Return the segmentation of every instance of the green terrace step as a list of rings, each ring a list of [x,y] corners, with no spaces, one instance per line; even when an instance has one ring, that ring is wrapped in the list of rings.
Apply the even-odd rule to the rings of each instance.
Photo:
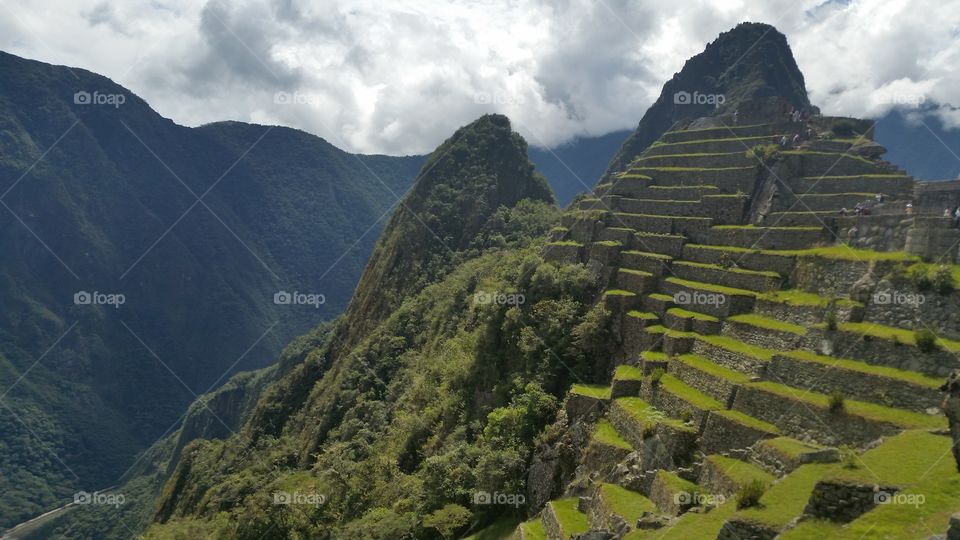
[[[649,272],[659,276],[669,272],[669,268],[673,260],[672,256],[666,254],[646,251],[634,250],[627,250],[620,253],[620,258],[621,266],[625,267]]]
[[[662,289],[665,293],[673,297],[676,305],[690,311],[694,311],[718,317],[722,317],[752,311],[755,301],[756,293],[749,290],[672,277],[663,280]]]
[[[757,481],[768,488],[777,480],[773,475],[757,466],[747,462],[721,455],[715,454],[707,456],[703,461],[701,472],[697,484],[711,493],[720,494],[726,497],[734,497],[740,488]]]
[[[852,212],[855,206],[859,203],[873,202],[876,193],[832,193],[830,194],[799,194],[794,197],[784,197],[779,200],[778,207],[785,209],[791,209],[795,211],[838,211],[844,207]]]
[[[740,451],[754,446],[757,442],[779,436],[781,432],[777,426],[736,410],[716,410],[709,413],[700,441],[700,450],[707,453],[724,453],[736,450]]]
[[[760,271],[731,267],[727,268],[714,264],[677,260],[672,266],[672,272],[675,277],[691,281],[711,283],[723,286],[760,292],[779,289],[783,280],[779,273],[768,271]]]
[[[774,136],[735,137],[731,136],[723,138],[700,138],[692,140],[677,142],[656,142],[647,149],[641,156],[646,157],[664,155],[690,153],[733,153],[738,152],[743,154],[755,145],[768,144],[772,141]]]
[[[761,441],[755,448],[754,457],[761,463],[772,470],[776,470],[781,475],[786,474],[805,464],[814,463],[829,463],[839,461],[841,455],[834,449],[828,449],[818,445],[804,442],[788,437],[777,437]]]
[[[640,304],[640,298],[636,293],[620,289],[608,289],[603,294],[603,301],[607,309],[616,314],[626,313],[632,310]]]
[[[650,184],[651,180],[643,182],[629,182],[616,188],[614,193],[605,194],[603,198],[614,197],[623,197],[635,199],[664,200],[700,200],[703,196],[716,194],[720,194],[719,187],[711,185],[681,186],[665,186]]]
[[[610,226],[631,228],[639,232],[670,235],[681,234],[685,236],[701,238],[711,227],[712,219],[708,217],[691,217],[650,214],[638,214],[623,212],[614,212],[607,219],[607,225]]]
[[[857,469],[836,468],[820,477],[809,502],[821,491],[816,488],[823,485],[852,484],[868,488],[872,486],[894,486],[903,503],[880,504],[847,524],[834,523],[819,519],[806,520],[781,535],[785,539],[824,538],[850,539],[869,538],[913,539],[931,537],[931,531],[940,532],[945,530],[960,498],[960,482],[951,460],[939,458],[948,452],[949,438],[922,432],[907,432],[889,439],[879,446],[866,452],[859,457]],[[919,503],[910,504],[912,498]]]
[[[798,250],[813,247],[822,242],[827,240],[822,227],[772,227],[719,225],[712,227],[707,233],[707,244],[730,246],[752,249]]]
[[[635,397],[639,395],[643,385],[643,372],[641,368],[633,365],[621,364],[615,368],[611,385],[611,394],[613,398],[628,396]]]
[[[722,335],[706,335],[702,336],[696,336],[690,351],[707,359],[716,364],[751,376],[763,373],[775,352],[771,350],[738,340],[734,337]]]
[[[885,194],[889,198],[896,199],[913,197],[914,179],[904,174],[868,174],[866,175],[846,175],[814,176],[788,180],[789,185],[794,193],[840,193],[863,192],[877,192]]]
[[[693,425],[698,432],[702,431],[708,412],[726,408],[725,404],[711,397],[688,385],[672,375],[664,374],[657,383],[652,385],[649,398],[652,405],[673,417]]]
[[[767,374],[771,379],[789,381],[792,386],[823,393],[839,390],[845,395],[864,401],[921,412],[938,406],[942,398],[939,388],[943,380],[912,371],[868,364],[864,362],[821,355],[803,350],[797,350],[774,355],[767,369]]]
[[[670,186],[692,186],[709,185],[717,187],[721,193],[752,193],[755,180],[756,167],[752,165],[747,167],[721,167],[717,168],[697,167],[657,167],[651,166],[635,167],[629,170],[629,174],[634,174],[653,177],[651,185]]]
[[[724,404],[725,408],[730,406],[737,386],[750,382],[751,377],[741,372],[724,367],[696,354],[683,354],[676,357],[670,364],[670,372],[679,379],[701,392],[710,396]]]
[[[796,255],[756,249],[741,248],[730,246],[719,246],[688,243],[684,245],[682,259],[692,262],[728,266],[732,264],[738,267],[750,270],[774,272],[783,275],[788,275],[792,272],[796,262]]]
[[[917,348],[915,331],[868,322],[846,322],[838,324],[838,331],[828,333],[822,324],[817,327],[833,344],[834,350],[845,351],[844,355],[855,359],[895,368],[919,372],[936,377],[943,377],[960,367],[960,342],[941,337],[934,338],[935,350],[923,351]]]
[[[682,235],[665,233],[651,233],[640,231],[625,227],[613,226],[607,226],[601,231],[599,236],[601,241],[619,241],[623,250],[639,250],[643,252],[658,253],[671,256],[679,256],[682,252],[683,246],[686,240]]]
[[[669,295],[661,293],[653,293],[643,297],[643,308],[649,312],[656,314],[659,318],[663,318],[666,316],[666,312],[674,306],[674,298]]]
[[[631,529],[636,525],[638,519],[646,513],[659,513],[656,505],[642,494],[626,489],[616,484],[600,483],[595,487],[590,504],[590,510],[588,514],[592,528],[613,530],[620,521],[629,525]]]
[[[616,283],[620,289],[629,291],[638,294],[642,294],[656,289],[658,284],[658,277],[654,274],[650,272],[642,270],[621,267],[617,271]]]
[[[547,533],[544,525],[542,519],[534,518],[534,519],[521,523],[518,528],[515,540],[548,540]]]
[[[733,405],[733,409],[777,426],[785,433],[792,436],[810,436],[818,442],[825,444],[862,444],[904,429],[932,429],[943,426],[942,418],[865,402],[845,399],[841,410],[831,410],[830,399],[827,395],[791,387],[774,381],[762,381],[742,385],[737,391]]]
[[[631,167],[643,167],[647,166],[660,167],[690,167],[715,168],[738,167],[753,167],[757,161],[746,155],[746,149],[742,148],[738,151],[719,153],[687,153],[644,155],[633,162]]]
[[[630,196],[645,188],[653,183],[652,178],[646,175],[628,174],[616,175],[610,182],[598,185],[594,189],[595,196],[600,197],[615,195]]]
[[[767,137],[771,142],[774,135],[792,135],[803,131],[807,126],[803,123],[778,122],[774,123],[743,125],[723,125],[714,127],[671,131],[666,132],[659,140],[664,143],[671,143],[702,140],[725,139],[736,138],[749,140],[753,137]],[[752,146],[760,143],[754,142]]]
[[[861,322],[859,323],[844,323],[839,326],[839,331],[855,333],[864,336],[869,336],[892,341],[913,346],[916,346],[915,335],[914,331],[868,322]],[[938,347],[949,353],[956,354],[960,353],[960,341],[952,340],[940,337],[936,342]]]
[[[664,514],[678,515],[695,506],[697,502],[701,500],[700,490],[696,484],[682,478],[675,473],[663,469],[658,470],[650,488],[649,498]]]
[[[640,353],[639,357],[641,364],[641,368],[645,375],[648,375],[658,368],[666,371],[670,360],[667,354],[661,351],[648,350]]]
[[[572,535],[581,534],[589,530],[589,521],[587,516],[578,509],[579,498],[574,497],[552,501],[547,504],[542,514],[542,518],[547,535],[551,539],[568,539]]]
[[[624,342],[624,349],[627,351],[638,351],[643,349],[643,331],[646,327],[660,324],[659,316],[655,313],[637,310],[630,310],[624,314],[621,320],[622,327],[621,332]]]
[[[889,173],[892,169],[890,165],[880,161],[875,161],[847,153],[814,151],[805,149],[781,151],[781,157],[786,160],[792,165],[814,176],[818,173],[823,174],[857,175]]]
[[[792,211],[771,212],[764,220],[764,224],[768,226],[793,227],[814,227],[831,226],[831,220],[839,215],[836,210],[818,211],[803,210],[799,204],[794,206]],[[847,207],[852,213],[853,207]]]
[[[611,471],[633,451],[633,447],[619,435],[611,423],[605,418],[601,418],[596,424],[581,458],[581,464],[586,466],[592,471],[605,475]]]
[[[664,323],[669,329],[684,331],[692,331],[701,334],[708,334],[719,333],[721,326],[720,320],[717,317],[676,307],[668,309],[664,317]]]
[[[790,350],[800,346],[808,330],[803,326],[760,315],[756,313],[748,313],[730,317],[726,319],[723,326],[724,334],[748,344],[767,349],[778,350]]]
[[[667,416],[639,397],[621,397],[612,401],[607,417],[621,437],[635,448],[642,448],[646,439],[656,436],[665,449],[668,459],[674,464],[683,465],[691,462],[696,445],[697,430],[678,420]]]
[[[570,388],[565,404],[565,409],[569,418],[573,419],[603,412],[611,398],[611,388],[605,385],[587,384],[573,384]]]
[[[620,211],[637,214],[681,216],[702,216],[703,212],[700,208],[701,199],[689,200],[671,200],[631,198],[621,197],[614,199]]]

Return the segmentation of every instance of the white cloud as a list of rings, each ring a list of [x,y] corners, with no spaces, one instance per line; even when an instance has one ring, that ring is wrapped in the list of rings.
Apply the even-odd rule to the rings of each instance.
[[[136,0],[79,4],[66,0],[39,1],[13,0],[0,9],[0,48],[29,58],[81,67],[107,75],[145,98],[158,112],[188,126],[227,119],[287,125],[310,131],[350,150],[396,154],[428,152],[460,126],[486,112],[505,112],[532,145],[554,145],[578,135],[595,135],[635,126],[666,80],[719,33],[746,19],[773,24],[788,36],[814,102],[828,114],[877,115],[912,98],[960,105],[959,44],[960,0],[747,1],[718,0],[491,0],[483,2],[340,0],[251,0],[195,2],[191,0]],[[297,97],[294,104],[276,104],[277,91]],[[956,112],[944,107],[941,118],[957,127]]]

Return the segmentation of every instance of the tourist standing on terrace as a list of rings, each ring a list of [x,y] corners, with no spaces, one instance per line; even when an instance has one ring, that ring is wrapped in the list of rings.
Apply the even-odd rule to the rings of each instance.
[[[960,378],[958,378],[958,372],[954,371],[950,376],[940,390],[947,393],[942,405],[942,407],[948,419],[952,441],[952,452],[957,465],[958,472],[960,472]]]

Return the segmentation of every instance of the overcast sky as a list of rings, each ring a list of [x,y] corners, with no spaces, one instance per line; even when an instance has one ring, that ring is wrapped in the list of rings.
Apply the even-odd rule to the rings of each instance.
[[[80,67],[106,75],[146,99],[161,114],[189,126],[225,119],[291,126],[312,132],[343,148],[364,153],[408,154],[429,152],[457,128],[485,112],[504,112],[532,145],[556,145],[581,135],[596,135],[634,127],[670,77],[720,33],[746,20],[771,23],[788,37],[814,103],[826,113],[876,117],[896,102],[908,107],[920,100],[960,105],[960,0],[763,0],[491,0],[487,1],[375,0],[125,0],[81,2],[74,0],[0,0],[0,49],[29,58]],[[943,110],[941,118],[949,127],[960,128],[960,115]]]

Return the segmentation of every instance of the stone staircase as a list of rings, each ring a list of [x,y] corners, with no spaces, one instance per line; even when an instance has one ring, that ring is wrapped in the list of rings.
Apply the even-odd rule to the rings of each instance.
[[[940,336],[935,351],[919,349],[912,328],[896,328],[865,317],[866,305],[848,295],[866,274],[886,274],[897,264],[917,259],[905,253],[876,253],[837,246],[828,217],[880,192],[893,205],[912,192],[912,179],[878,159],[844,154],[854,147],[852,141],[821,139],[782,153],[775,163],[760,164],[746,150],[800,132],[804,125],[773,123],[668,132],[624,173],[570,209],[545,250],[549,260],[584,263],[598,270],[609,285],[602,299],[619,330],[622,346],[609,385],[574,385],[566,399],[567,421],[593,423],[592,437],[581,453],[577,477],[565,494],[516,530],[519,537],[562,539],[599,529],[619,538],[768,538],[816,528],[796,518],[812,519],[833,537],[845,525],[871,522],[889,512],[872,498],[875,486],[905,493],[936,481],[925,476],[917,481],[892,471],[891,456],[913,445],[933,469],[942,468],[937,452],[947,452],[950,440],[939,431],[947,424],[937,410],[942,375],[960,367],[960,343]],[[762,493],[758,505],[738,504],[749,488]],[[960,481],[956,484],[957,501],[940,503],[945,512],[960,510]],[[875,457],[884,474],[858,465]],[[817,127],[829,126],[835,119],[819,118]],[[756,205],[759,197],[768,197],[768,205]]]

